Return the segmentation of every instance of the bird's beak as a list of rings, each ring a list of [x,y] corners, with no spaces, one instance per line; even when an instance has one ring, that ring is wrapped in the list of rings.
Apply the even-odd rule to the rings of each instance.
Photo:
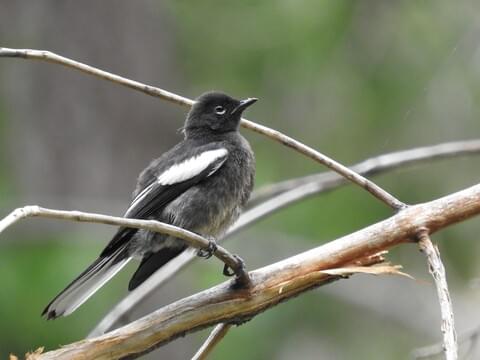
[[[242,112],[248,107],[254,103],[259,99],[255,98],[248,98],[240,101],[239,105],[232,110],[231,114],[235,114],[237,112]]]

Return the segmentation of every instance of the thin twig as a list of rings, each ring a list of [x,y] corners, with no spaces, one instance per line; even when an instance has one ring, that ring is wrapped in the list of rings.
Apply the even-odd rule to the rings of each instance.
[[[230,281],[177,301],[123,327],[99,337],[80,341],[41,355],[37,360],[53,359],[58,360],[67,359],[71,360],[83,358],[112,359],[138,356],[153,350],[160,344],[164,344],[180,336],[219,323],[240,323],[253,317],[259,313],[315,287],[328,283],[339,278],[326,275],[322,270],[342,267],[354,263],[361,265],[358,261],[388,248],[413,240],[418,234],[418,228],[426,227],[432,233],[453,224],[474,216],[480,214],[480,183],[464,190],[430,202],[412,206],[387,219],[341,238],[292,257],[251,272],[252,287],[247,291],[240,289],[232,289]]]
[[[444,352],[444,345],[442,341],[437,343],[418,348],[412,351],[412,357],[415,359],[421,359],[435,357],[439,355]],[[458,337],[458,341],[459,345],[466,343],[470,343],[469,347],[464,353],[463,358],[467,359],[467,354],[474,349],[475,345],[480,337],[480,326],[473,329],[462,334]]]
[[[405,208],[405,204],[374,183],[341,164],[308,146],[278,131],[256,123],[246,119],[242,119],[241,125],[246,128],[268,137],[324,165],[343,176],[352,182],[358,185],[395,210],[399,210]],[[16,58],[40,60],[65,66],[130,88],[144,93],[153,96],[188,107],[192,106],[194,101],[156,87],[151,86],[116,75],[73,60],[56,54],[49,51],[26,49],[13,49],[0,47],[0,57],[12,57]]]
[[[230,329],[232,325],[225,323],[221,323],[216,326],[210,334],[209,336],[196,353],[190,360],[205,360],[217,344],[220,342]]]
[[[243,213],[239,219],[229,230],[224,238],[218,240],[221,242],[246,227],[251,225],[285,207],[312,195],[328,191],[348,183],[346,179],[333,172],[312,175],[309,179],[305,178],[296,179],[281,183],[282,185],[275,189],[275,185],[266,186],[269,190],[262,192],[262,188],[258,193],[261,198],[272,195],[277,195],[270,199],[249,209]],[[472,154],[480,152],[480,140],[471,140],[446,143],[385,154],[365,160],[352,167],[355,171],[372,175],[377,175],[393,169],[422,161]],[[160,269],[137,288],[131,292],[109,311],[90,333],[88,337],[98,336],[115,327],[120,319],[134,308],[174,275],[192,261],[196,257],[191,253],[185,253]],[[278,194],[278,191],[288,190],[283,193]],[[308,180],[304,183],[302,179]]]
[[[194,102],[189,99],[156,87],[151,86],[132,80],[120,76],[88,65],[54,53],[49,51],[28,49],[13,49],[0,47],[0,57],[8,57],[26,59],[39,60],[68,67],[99,78],[139,91],[151,96],[160,98],[189,108]]]
[[[57,210],[44,208],[34,205],[16,209],[0,221],[0,233],[13,224],[22,219],[32,217],[38,217],[81,222],[98,223],[110,225],[128,227],[147,230],[166,234],[183,240],[196,249],[209,249],[210,241],[197,234],[175,226],[153,220],[145,220],[116,217],[100,214],[73,211]],[[248,274],[245,270],[243,262],[236,256],[231,254],[223,247],[217,245],[213,255],[223,262],[234,271],[240,283],[244,286],[248,286],[250,282]]]
[[[443,264],[441,260],[439,251],[437,246],[434,246],[430,239],[427,228],[422,228],[418,234],[418,245],[420,249],[425,255],[427,259],[429,270],[434,280],[440,305],[442,322],[441,327],[441,331],[443,335],[443,350],[445,353],[446,360],[456,360],[458,357],[458,347],[456,333],[454,323],[454,318],[453,309],[447,283],[445,271]]]

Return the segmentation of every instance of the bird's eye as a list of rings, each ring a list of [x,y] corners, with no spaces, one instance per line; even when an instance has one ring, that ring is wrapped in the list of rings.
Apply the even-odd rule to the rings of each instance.
[[[226,111],[226,109],[222,106],[216,106],[215,109],[215,113],[219,115],[223,115]]]

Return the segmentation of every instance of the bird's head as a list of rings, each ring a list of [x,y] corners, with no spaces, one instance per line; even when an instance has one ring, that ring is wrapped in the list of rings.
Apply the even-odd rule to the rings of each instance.
[[[239,125],[242,114],[245,109],[257,101],[257,98],[249,98],[242,100],[238,100],[220,92],[209,92],[203,94],[196,99],[187,117],[184,129],[187,138],[190,134],[213,133],[224,133],[237,130]]]

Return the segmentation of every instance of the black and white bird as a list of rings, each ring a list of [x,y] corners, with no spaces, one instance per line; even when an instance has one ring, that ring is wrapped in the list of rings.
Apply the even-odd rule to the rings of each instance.
[[[255,163],[254,156],[249,144],[238,131],[242,112],[258,99],[250,98],[240,101],[220,92],[210,92],[202,95],[196,100],[187,116],[184,128],[184,140],[155,160],[140,174],[131,204],[124,216],[128,218],[154,219],[184,228],[209,238],[220,237],[238,217],[242,208],[246,204],[254,184]],[[162,266],[186,250],[187,244],[177,238],[149,231],[120,227],[112,239],[94,262],[49,303],[42,314],[51,319],[71,314],[128,263],[133,258],[141,259],[140,264],[130,281],[128,287],[132,291]]]

